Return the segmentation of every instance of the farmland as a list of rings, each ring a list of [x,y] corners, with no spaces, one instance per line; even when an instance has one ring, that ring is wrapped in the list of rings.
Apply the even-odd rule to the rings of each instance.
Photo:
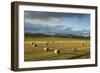
[[[65,37],[25,37],[24,44],[24,61],[35,61],[50,60],[62,60],[77,59],[83,59],[90,58],[90,40],[86,38],[71,38],[67,37],[69,38]],[[59,53],[56,53],[53,51],[58,50],[59,50]],[[35,45],[34,47],[32,43],[32,41]],[[43,49],[45,48],[48,48],[48,50]]]

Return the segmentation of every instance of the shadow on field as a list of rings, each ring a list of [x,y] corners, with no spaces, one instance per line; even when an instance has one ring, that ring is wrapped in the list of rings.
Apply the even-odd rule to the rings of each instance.
[[[58,56],[58,54],[56,55],[52,54],[54,55],[44,56],[42,57],[44,58],[38,57],[38,58],[37,60],[34,56],[33,60],[32,58],[30,59],[25,60],[27,61],[38,61],[48,59],[53,57],[57,57],[63,54],[59,54]]]
[[[35,57],[30,59],[24,60],[27,61],[42,61],[40,60],[44,61],[42,60],[48,60],[52,58],[56,58],[62,56],[66,55],[66,56],[70,54],[72,55],[74,55],[66,58],[65,59],[65,60],[70,59],[79,59],[84,56],[89,56],[91,54],[88,52],[83,53],[79,52],[69,52],[65,53],[62,53],[50,55],[41,57]],[[51,51],[53,51],[52,49]],[[55,60],[57,59],[53,59]]]

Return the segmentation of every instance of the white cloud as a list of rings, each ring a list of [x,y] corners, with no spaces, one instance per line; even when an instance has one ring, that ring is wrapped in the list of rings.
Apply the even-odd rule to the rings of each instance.
[[[25,19],[25,23],[36,24],[40,24],[44,25],[48,23],[49,22],[37,19]]]
[[[60,18],[52,17],[50,18],[46,18],[48,19],[43,18],[39,19],[35,18],[33,19],[25,18],[25,23],[38,24],[51,26],[58,26],[58,24],[60,20]]]

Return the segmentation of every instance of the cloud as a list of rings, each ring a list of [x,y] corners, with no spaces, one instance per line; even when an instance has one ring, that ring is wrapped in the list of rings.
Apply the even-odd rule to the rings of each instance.
[[[90,34],[88,33],[91,32],[86,30],[90,30],[90,15],[88,14],[70,13],[64,13],[48,12],[43,12],[29,11],[25,11],[24,13],[25,21],[24,19],[25,27],[24,25],[25,32],[40,33],[46,33],[53,34],[57,33],[70,34]],[[86,31],[83,31],[84,30]]]
[[[45,25],[38,24],[34,24],[26,23],[24,27],[25,31],[25,32],[38,33],[47,33],[51,32],[52,33],[56,33],[54,32],[55,30],[55,29],[49,26]]]
[[[25,20],[25,23],[28,23],[33,24],[31,23],[35,24],[38,24],[51,26],[58,26],[60,21],[61,21],[61,18],[52,17],[47,19],[41,18],[37,19],[35,18],[33,19],[25,18],[24,22]],[[61,25],[61,24],[60,23],[60,25]]]
[[[57,12],[49,12],[35,11],[24,11],[25,17],[33,19],[31,18],[44,18],[42,17],[47,18],[48,18],[53,16],[57,18],[62,17],[66,17],[67,16],[69,18],[76,17],[80,19],[80,18],[84,18],[84,17],[89,15],[90,14],[77,13],[66,13],[62,12],[64,13],[60,12],[59,13]]]
[[[38,24],[34,24],[26,23],[24,28],[25,30],[25,32],[38,33],[52,34],[57,34],[55,33],[62,34],[68,34],[81,35],[90,35],[89,31],[84,29],[85,30],[72,30],[75,28],[73,27],[74,28],[70,27],[66,27],[65,29],[61,28],[56,28],[45,25]]]

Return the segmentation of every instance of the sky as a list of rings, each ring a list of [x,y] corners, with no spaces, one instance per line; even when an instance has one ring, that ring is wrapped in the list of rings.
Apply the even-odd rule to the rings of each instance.
[[[78,35],[82,35],[87,36],[85,35],[90,35],[90,14],[80,13],[82,14],[78,13],[68,13],[52,12],[47,12],[31,11],[24,11],[24,28],[25,32],[30,33],[42,33],[54,35],[55,34],[71,34]]]

